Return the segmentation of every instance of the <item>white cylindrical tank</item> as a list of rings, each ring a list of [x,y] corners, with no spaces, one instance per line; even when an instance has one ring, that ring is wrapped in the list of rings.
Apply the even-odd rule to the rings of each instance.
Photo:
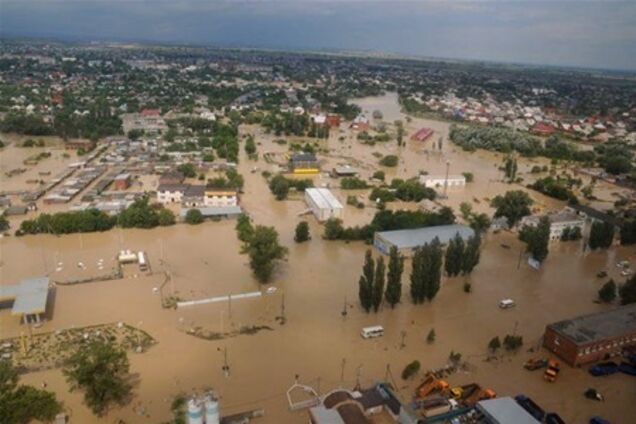
[[[206,424],[219,424],[220,422],[219,405],[218,400],[210,395],[207,395],[205,401],[205,408]]]
[[[188,424],[204,424],[203,415],[203,411],[201,403],[197,400],[193,398],[188,401],[188,405],[187,420]]]

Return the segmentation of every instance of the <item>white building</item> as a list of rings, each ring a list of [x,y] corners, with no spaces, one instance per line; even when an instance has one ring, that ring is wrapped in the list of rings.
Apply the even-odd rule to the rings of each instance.
[[[550,241],[560,241],[564,232],[568,227],[571,230],[578,227],[582,234],[585,223],[585,219],[574,213],[567,211],[561,211],[561,212],[549,214],[547,215],[550,222]],[[526,225],[531,226],[537,226],[541,218],[540,216],[534,215],[525,217],[521,220],[520,225],[522,227]]]
[[[157,193],[157,201],[162,204],[179,203],[182,201],[184,194],[188,188],[188,184],[163,184],[158,186]]]
[[[313,213],[320,222],[325,221],[331,218],[342,218],[343,212],[343,206],[331,192],[331,191],[325,188],[307,188],[305,191],[305,201]]]
[[[436,175],[420,175],[420,183],[424,185],[429,188],[444,188],[446,180],[448,181],[448,187],[462,187],[466,185],[466,178],[462,175],[449,175],[447,179],[443,174],[442,176]]]
[[[237,192],[233,190],[225,189],[214,189],[208,188],[205,192],[204,203],[206,207],[230,207],[238,205],[238,199]]]

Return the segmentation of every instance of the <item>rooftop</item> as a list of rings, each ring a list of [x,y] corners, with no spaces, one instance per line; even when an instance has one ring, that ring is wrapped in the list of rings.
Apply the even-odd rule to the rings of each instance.
[[[547,326],[565,337],[571,340],[578,345],[583,345],[600,341],[606,339],[613,338],[636,333],[636,304],[631,304],[611,310],[588,315],[580,316],[572,319],[560,321]]]
[[[377,232],[376,235],[399,248],[414,248],[431,242],[437,237],[442,244],[448,243],[451,238],[458,234],[463,238],[467,239],[471,237],[475,234],[473,229],[464,225],[455,224],[447,225],[435,226],[413,229]]]
[[[483,413],[487,418],[489,423],[496,424],[537,424],[539,422],[516,402],[512,397],[502,397],[493,399],[479,401],[477,404],[477,409]]]
[[[243,212],[240,206],[227,206],[225,207],[208,207],[194,208],[199,210],[204,217],[219,216],[230,216],[239,215]],[[183,208],[180,213],[180,216],[184,219],[189,209]]]
[[[10,300],[14,300],[12,311],[12,315],[38,314],[45,312],[48,295],[49,281],[49,277],[40,277],[36,278],[31,278],[23,280],[17,284],[11,285],[0,286],[0,302]]]
[[[342,209],[343,207],[339,200],[331,193],[331,191],[325,188],[307,188],[305,191],[306,195],[310,196],[313,201],[319,208],[324,209]]]

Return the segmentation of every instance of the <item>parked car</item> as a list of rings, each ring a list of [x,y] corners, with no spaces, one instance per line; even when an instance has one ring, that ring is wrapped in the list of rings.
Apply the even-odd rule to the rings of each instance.
[[[611,424],[610,422],[606,420],[601,417],[597,416],[596,416],[589,420],[589,423],[592,424]]]
[[[636,367],[633,363],[623,362],[618,366],[618,371],[632,376],[636,376]]]
[[[618,366],[615,362],[609,361],[611,362],[605,362],[593,365],[588,371],[591,375],[596,377],[600,376],[604,376],[611,375],[619,371]]]

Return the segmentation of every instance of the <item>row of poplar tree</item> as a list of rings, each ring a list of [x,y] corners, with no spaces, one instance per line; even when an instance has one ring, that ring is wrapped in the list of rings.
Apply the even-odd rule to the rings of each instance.
[[[416,304],[422,303],[426,300],[432,300],[439,290],[442,276],[442,267],[444,263],[444,270],[449,277],[470,274],[480,260],[480,238],[477,234],[466,241],[458,234],[450,240],[444,254],[440,241],[436,238],[430,243],[416,249],[412,259],[412,269],[410,277],[410,290],[411,300]],[[388,272],[382,256],[374,260],[371,250],[367,250],[361,276],[359,280],[359,300],[364,310],[377,312],[384,299],[392,308],[401,301],[402,289],[401,279],[404,267],[404,259],[399,253],[397,248],[393,245],[389,255]]]

